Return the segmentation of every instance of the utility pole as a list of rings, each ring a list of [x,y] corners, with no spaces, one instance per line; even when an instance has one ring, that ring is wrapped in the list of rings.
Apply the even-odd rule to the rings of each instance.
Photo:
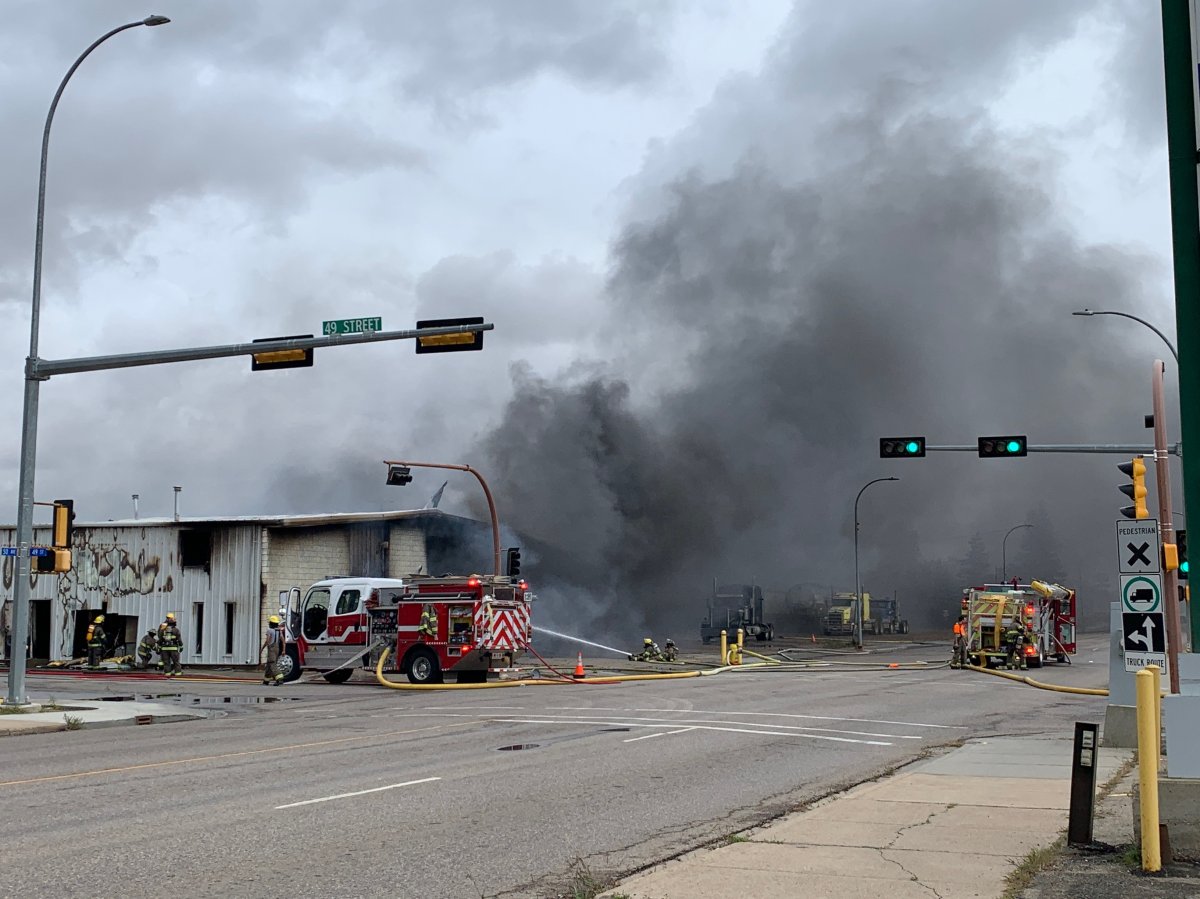
[[[1180,359],[1179,376],[1182,443],[1200,448],[1200,365],[1185,364],[1200,357],[1200,187],[1197,177],[1196,73],[1192,50],[1195,0],[1161,0],[1168,154],[1171,204],[1173,265],[1175,287],[1176,339]],[[1194,449],[1183,461],[1185,508],[1200,509],[1200,459]],[[1200,646],[1200,616],[1189,610],[1192,647]]]

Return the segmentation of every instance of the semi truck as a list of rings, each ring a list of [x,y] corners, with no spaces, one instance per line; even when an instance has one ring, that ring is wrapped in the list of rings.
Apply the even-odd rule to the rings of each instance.
[[[831,599],[831,604],[823,622],[823,633],[828,636],[852,636],[856,625],[856,593],[834,593]],[[872,617],[872,602],[870,594],[863,592],[862,597],[863,610],[862,615],[864,633],[874,634],[879,632],[879,624]]]
[[[714,580],[713,592],[708,602],[707,617],[701,622],[700,631],[702,642],[706,644],[719,637],[721,631],[725,630],[729,639],[735,639],[737,629],[743,630],[745,640],[752,638],[760,642],[773,640],[773,625],[764,621],[762,589],[756,585],[728,585],[718,586]]]
[[[888,634],[907,634],[909,630],[909,625],[906,619],[900,617],[897,598],[893,597],[887,598],[881,598],[873,601],[873,611],[876,617],[872,620],[878,625],[879,633]]]
[[[412,684],[440,683],[448,671],[461,683],[485,681],[488,674],[510,670],[528,646],[531,638],[531,594],[525,581],[497,575],[445,576],[394,578],[331,577],[314,583],[304,591],[297,587],[280,594],[286,637],[285,652],[278,663],[285,680],[296,680],[306,668],[320,673],[331,683],[346,683],[356,668],[373,669],[385,647],[390,650],[387,670],[405,675]],[[422,627],[423,612],[432,612],[432,622]]]

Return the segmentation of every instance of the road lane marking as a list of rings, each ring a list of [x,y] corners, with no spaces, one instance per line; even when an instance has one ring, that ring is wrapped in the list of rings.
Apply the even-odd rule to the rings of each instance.
[[[634,738],[625,739],[621,742],[628,743],[635,742],[661,736],[685,733],[695,729],[694,727],[685,728],[671,731],[660,732],[649,734]]]
[[[809,733],[797,730],[783,731],[762,730],[701,724],[692,728],[710,731],[804,738],[814,740],[865,745],[890,746],[894,743],[872,740],[862,740]],[[502,723],[539,724],[544,725],[589,725],[602,724],[610,726],[631,727],[662,727],[663,723],[648,723],[624,720],[600,721],[591,719],[585,720],[575,720],[563,718],[519,719],[503,719],[492,719]]]
[[[410,781],[374,788],[296,802],[275,807],[275,810],[280,810],[358,796],[409,786],[441,780],[441,777],[429,777],[421,779]]]
[[[713,714],[794,718],[798,719],[875,724],[943,729],[969,729],[965,726],[948,725],[876,719],[851,718],[790,713],[750,712],[740,711],[705,711],[697,709],[624,708],[589,706],[591,707],[547,707],[548,710],[660,713],[670,712],[672,713]]]
[[[906,740],[920,740],[922,737],[911,735],[899,735],[888,733],[864,732],[858,731],[778,723],[760,724],[752,722],[725,721],[717,719],[656,718],[639,718],[635,720],[661,723],[666,726],[673,724],[743,725],[753,727],[766,727],[771,726],[801,731],[840,734],[851,736],[876,737]],[[575,715],[573,716],[561,716],[563,720],[573,720],[585,722],[609,717],[610,716]]]
[[[468,726],[464,723],[435,725],[420,728],[340,738],[261,749],[187,758],[125,766],[7,781],[0,781],[0,787],[14,786],[56,781],[107,774],[164,767],[295,750],[410,734]]]

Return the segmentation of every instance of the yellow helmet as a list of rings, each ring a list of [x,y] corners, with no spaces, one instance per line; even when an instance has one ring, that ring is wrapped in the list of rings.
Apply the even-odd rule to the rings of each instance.
[[[268,622],[269,624],[276,625],[280,623],[280,619],[277,615],[273,615],[269,617]]]
[[[174,621],[175,617],[174,613],[167,613],[166,618],[167,620]]]
[[[645,638],[644,639],[644,645],[651,645],[653,642],[652,638],[648,637],[647,637]]]
[[[102,614],[95,616],[94,623],[103,623],[106,617]]]

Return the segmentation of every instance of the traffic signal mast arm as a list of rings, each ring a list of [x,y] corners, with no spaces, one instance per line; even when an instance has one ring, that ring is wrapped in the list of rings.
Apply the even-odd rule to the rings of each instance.
[[[1040,445],[1028,444],[1025,452],[1068,453],[1093,453],[1126,455],[1131,454],[1144,454],[1153,456],[1155,449],[1153,445],[1145,444],[1044,444]],[[923,446],[926,452],[963,452],[978,453],[978,445],[927,445]],[[1181,445],[1176,443],[1168,445],[1167,452],[1172,455],[1181,455]]]

